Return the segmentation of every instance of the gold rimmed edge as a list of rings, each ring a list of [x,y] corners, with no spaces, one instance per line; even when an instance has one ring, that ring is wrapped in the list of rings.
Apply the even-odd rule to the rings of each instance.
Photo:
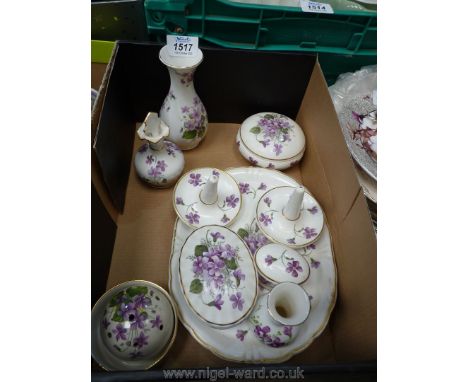
[[[117,289],[122,287],[126,284],[137,283],[141,283],[148,284],[154,288],[160,291],[168,300],[171,307],[174,319],[174,327],[171,335],[170,340],[164,350],[156,360],[151,364],[143,369],[138,370],[147,370],[151,368],[161,361],[166,355],[172,346],[175,341],[176,336],[177,332],[178,320],[179,319],[178,314],[177,303],[167,291],[159,285],[150,281],[138,279],[134,280],[128,280],[121,283],[115,285],[104,292],[92,307],[91,312],[92,313],[98,305],[98,304],[102,302],[104,298]],[[96,359],[92,351],[92,358],[98,363],[100,367],[107,371],[115,371],[117,370],[109,369]],[[118,369],[122,371],[128,369]]]
[[[184,297],[190,308],[202,321],[208,324],[213,327],[220,329],[226,329],[234,326],[240,323],[246,319],[250,314],[253,310],[256,304],[258,296],[258,275],[255,263],[246,244],[245,243],[236,232],[224,226],[216,225],[208,225],[199,228],[190,233],[182,245],[180,251],[178,272],[179,274],[179,284],[184,296]],[[240,241],[244,247],[247,252],[247,258],[251,261],[254,273],[255,281],[255,293],[254,298],[250,307],[240,318],[233,322],[225,324],[219,324],[208,320],[201,315],[192,305],[184,287],[183,287],[181,274],[180,263],[180,259],[182,255],[182,251],[190,237],[198,231],[202,229],[206,229],[208,227],[214,227],[223,228],[229,231],[237,237]]]
[[[315,238],[306,244],[294,245],[287,243],[285,243],[273,238],[267,233],[266,233],[264,229],[258,220],[258,210],[261,200],[270,192],[279,188],[295,188],[291,186],[277,186],[265,192],[259,200],[256,207],[255,218],[257,225],[264,235],[270,240],[275,243],[287,246],[294,249],[299,249],[304,248],[316,242],[320,237],[323,231],[323,227],[325,226],[326,217],[323,209],[320,204],[314,196],[310,193],[306,187],[302,186],[307,194],[314,199],[317,204],[320,208],[322,212],[323,218],[323,223],[320,231]]]
[[[332,235],[330,229],[328,229],[330,243],[330,247],[332,254],[332,260],[335,272],[335,278],[334,287],[329,306],[326,316],[318,330],[314,334],[307,343],[300,347],[292,350],[287,354],[281,357],[271,358],[263,358],[254,360],[250,360],[234,357],[227,357],[214,347],[208,344],[202,339],[198,335],[195,330],[191,327],[185,319],[176,300],[176,311],[177,309],[179,319],[186,329],[199,344],[210,351],[219,358],[228,361],[249,364],[253,362],[258,363],[279,363],[288,361],[289,359],[305,350],[308,347],[320,336],[328,324],[332,312],[335,306],[337,297],[337,286],[338,276],[335,259]],[[172,258],[174,254],[174,246],[178,220],[176,219],[174,226],[171,253],[169,263],[169,289],[172,294]],[[251,166],[238,167],[241,168],[256,168]],[[228,169],[239,169],[234,167]],[[274,171],[281,172],[276,170],[269,170]],[[282,175],[286,176],[285,174],[281,173]]]
[[[191,228],[195,230],[204,227],[202,226],[196,226],[189,223],[186,220],[179,212],[176,206],[176,191],[179,184],[188,174],[194,171],[208,169],[215,170],[226,175],[227,177],[232,179],[236,186],[239,192],[239,207],[236,213],[233,217],[227,224],[221,227],[229,227],[235,221],[239,214],[241,210],[242,206],[242,194],[239,187],[238,183],[235,178],[225,171],[217,168],[211,167],[198,167],[200,168],[195,168],[188,171],[181,175],[175,184],[173,193],[172,198],[173,209],[180,220],[186,225]],[[206,224],[209,225],[217,225],[222,226],[217,224]],[[206,205],[203,201],[202,203]]]
[[[242,136],[242,126],[245,121],[245,119],[239,128],[239,138],[240,140],[244,145],[247,150],[261,158],[271,161],[286,161],[291,160],[298,156],[300,153],[304,154],[306,144],[304,132],[297,122],[286,116],[279,113],[271,112],[272,115],[273,114],[279,114],[285,117],[294,122],[302,133],[304,137],[304,146],[298,153],[293,155],[293,156],[286,158],[276,159],[265,157],[257,153],[250,148],[245,142]],[[247,119],[256,115],[261,114],[269,114],[270,112],[261,112],[248,117]]]
[[[256,250],[253,256],[255,265],[257,268],[258,273],[268,281],[272,283],[277,284],[285,282],[289,282],[293,283],[295,282],[289,281],[281,281],[275,280],[264,273],[257,264],[257,254],[259,250],[269,245],[284,245],[282,244],[274,243],[270,243],[261,247]],[[308,274],[307,272],[307,277],[300,283],[296,283],[294,284],[300,285],[304,284],[309,278],[311,273],[309,261],[305,260],[307,264]],[[303,259],[304,259],[304,256],[300,255],[298,252],[297,255]]]

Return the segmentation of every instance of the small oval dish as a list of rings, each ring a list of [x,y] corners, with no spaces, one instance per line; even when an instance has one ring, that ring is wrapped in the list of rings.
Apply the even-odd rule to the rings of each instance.
[[[147,281],[140,280],[124,282],[110,289],[100,298],[94,306],[91,313],[91,349],[92,357],[106,370],[144,370],[153,366],[164,357],[174,342],[177,330],[177,317],[174,302],[168,293],[158,285]]]
[[[259,275],[263,277],[258,279],[266,288],[271,288],[282,282],[289,282],[301,284],[308,279],[310,272],[310,268],[307,260],[293,249],[280,244],[272,243],[264,246],[258,249],[255,255],[255,262]]]
[[[173,195],[173,205],[176,212],[179,217],[184,223],[192,228],[198,228],[203,226],[212,224],[224,226],[230,225],[236,218],[240,210],[242,202],[241,194],[237,183],[230,175],[223,171],[215,168],[198,168],[185,173],[179,180],[175,187]]]
[[[317,240],[323,228],[324,222],[324,218],[323,211],[314,197],[307,192],[301,187],[296,188],[294,187],[284,186],[274,188],[265,193],[259,201],[257,205],[256,215],[257,223],[262,232],[272,241],[293,248],[299,248],[307,246]]]
[[[237,234],[227,228],[220,226],[211,225],[199,228],[188,237],[182,248],[179,263],[179,272],[181,287],[188,305],[201,320],[216,328],[223,329],[236,325],[247,318],[255,305],[257,297],[257,276],[256,269],[248,249],[245,244]]]
[[[269,112],[262,112],[249,117],[244,121],[239,129],[236,140],[242,155],[253,164],[262,167],[276,169],[286,169],[299,162],[303,155],[305,150],[305,136],[300,126],[293,120],[281,114]]]

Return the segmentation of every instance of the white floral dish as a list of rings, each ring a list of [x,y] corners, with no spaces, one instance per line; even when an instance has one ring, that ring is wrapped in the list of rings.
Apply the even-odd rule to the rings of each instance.
[[[275,286],[268,294],[262,295],[249,319],[254,328],[253,332],[256,338],[265,345],[275,348],[282,347],[293,342],[297,336],[299,331],[299,326],[303,324],[307,318],[310,312],[310,305],[309,296],[304,289],[294,283],[288,282],[283,282]]]
[[[299,162],[303,155],[305,150],[305,136],[300,126],[293,120],[281,114],[269,112],[262,112],[249,117],[241,124],[236,138],[236,142],[242,155],[253,164],[261,167],[273,169],[285,169]]]
[[[150,368],[162,359],[174,342],[177,330],[177,317],[174,302],[167,292],[159,286],[147,281],[140,280],[124,282],[110,289],[100,298],[92,309],[91,318],[91,352],[94,359],[106,370],[142,370]]]
[[[313,243],[319,236],[322,230],[324,223],[324,216],[321,208],[313,196],[309,193],[304,191],[301,187],[296,188],[294,187],[285,186],[272,189],[263,195],[257,206],[256,213],[257,222],[264,235],[273,241],[294,248],[299,248],[307,246]],[[291,215],[288,214],[289,209]]]
[[[168,126],[159,118],[157,113],[149,112],[146,117],[145,120],[138,129],[137,133],[140,139],[147,141],[137,151],[134,162],[137,174],[143,180],[152,186],[159,188],[166,188],[172,186],[180,176],[183,170],[185,163],[183,154],[177,145],[165,139],[168,135],[169,131]]]
[[[212,225],[202,227],[191,233],[182,247],[179,265],[179,277],[182,289],[187,302],[194,312],[205,322],[218,328],[226,328],[234,325],[246,319],[254,307],[257,297],[257,273],[248,249],[246,245],[237,234],[227,228],[220,226]]]
[[[301,285],[309,296],[311,311],[304,324],[297,328],[297,338],[292,342],[276,348],[260,343],[254,333],[255,328],[249,320],[227,329],[216,329],[199,319],[186,302],[179,280],[179,257],[186,238],[194,231],[178,219],[175,224],[170,262],[169,279],[169,287],[177,306],[180,320],[193,337],[203,346],[219,357],[230,361],[252,363],[282,363],[307,348],[320,334],[325,329],[336,300],[337,287],[336,289],[337,277],[330,235],[326,224],[319,239],[311,245],[297,250],[308,262],[310,270],[310,277]],[[242,207],[236,220],[230,228],[238,233],[247,245],[252,256],[258,248],[270,243],[257,226],[255,218],[255,209],[258,202],[267,190],[280,186],[298,187],[299,185],[295,180],[278,171],[252,167],[242,167],[225,170],[238,181],[242,196]],[[261,288],[261,295],[269,291]]]
[[[221,170],[213,168],[198,168],[185,173],[179,180],[175,187],[173,195],[173,203],[176,213],[183,222],[193,228],[196,228],[211,224],[227,226],[233,223],[237,216],[241,208],[242,201],[240,191],[238,185],[232,176]]]
[[[290,282],[300,284],[306,281],[310,273],[309,265],[306,259],[299,254],[296,250],[280,244],[272,243],[259,248],[255,254],[255,262],[259,275],[263,277],[259,280],[264,287],[271,288],[282,282]]]

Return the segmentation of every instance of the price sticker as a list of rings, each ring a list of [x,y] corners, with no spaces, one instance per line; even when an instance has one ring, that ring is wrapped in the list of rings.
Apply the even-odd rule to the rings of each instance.
[[[306,0],[301,0],[300,2],[303,13],[304,12],[319,13],[332,14],[334,13],[333,9],[330,4],[317,2]]]
[[[195,55],[198,50],[198,37],[189,36],[171,35],[167,35],[167,46],[169,50],[169,55],[173,56],[177,56],[190,57]]]

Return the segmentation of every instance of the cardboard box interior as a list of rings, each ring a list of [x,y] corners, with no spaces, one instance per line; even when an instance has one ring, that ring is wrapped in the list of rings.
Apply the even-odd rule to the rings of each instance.
[[[321,70],[314,56],[290,54],[260,53],[206,50],[205,57],[195,76],[196,88],[208,111],[210,123],[207,136],[196,149],[184,152],[186,163],[185,171],[196,167],[209,166],[223,169],[249,165],[236,148],[235,135],[242,120],[251,114],[261,111],[276,111],[296,119],[304,130],[307,140],[306,153],[300,165],[284,172],[301,182],[313,193],[324,209],[332,236],[338,276],[338,299],[327,328],[305,351],[291,359],[287,364],[306,364],[372,360],[376,359],[376,239],[364,197],[355,174]],[[107,208],[113,209],[112,204],[123,213],[108,212],[118,224],[106,288],[127,280],[143,279],[155,282],[168,289],[168,264],[176,215],[172,207],[172,189],[158,190],[148,187],[139,180],[132,165],[133,155],[142,142],[136,137],[136,123],[143,120],[147,111],[158,111],[169,86],[167,70],[157,59],[158,46],[151,44],[119,43],[105,83],[105,100],[100,99],[102,109],[94,120],[93,184]],[[179,332],[173,347],[157,367],[167,368],[221,366],[235,364],[218,358],[195,341],[179,323]]]

